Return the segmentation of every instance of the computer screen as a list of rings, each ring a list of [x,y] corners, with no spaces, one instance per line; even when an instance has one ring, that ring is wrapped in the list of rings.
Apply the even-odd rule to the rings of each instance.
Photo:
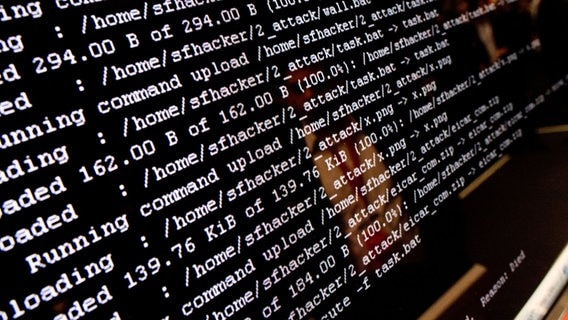
[[[546,316],[568,278],[567,126],[568,53],[566,49],[568,2],[557,0],[268,0],[264,1],[176,0],[119,1],[103,0],[9,0],[0,5],[0,319],[201,319],[205,320],[254,319],[539,319]]]

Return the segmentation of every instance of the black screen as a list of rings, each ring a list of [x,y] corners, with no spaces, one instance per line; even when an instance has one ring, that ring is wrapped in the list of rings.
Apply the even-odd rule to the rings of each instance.
[[[400,0],[303,0],[232,1],[210,0],[114,1],[106,0],[52,0],[48,1],[4,1],[0,7],[0,319],[293,319],[488,319],[533,318],[545,314],[565,282],[567,259],[562,253],[567,240],[566,99],[566,1],[542,0]]]

